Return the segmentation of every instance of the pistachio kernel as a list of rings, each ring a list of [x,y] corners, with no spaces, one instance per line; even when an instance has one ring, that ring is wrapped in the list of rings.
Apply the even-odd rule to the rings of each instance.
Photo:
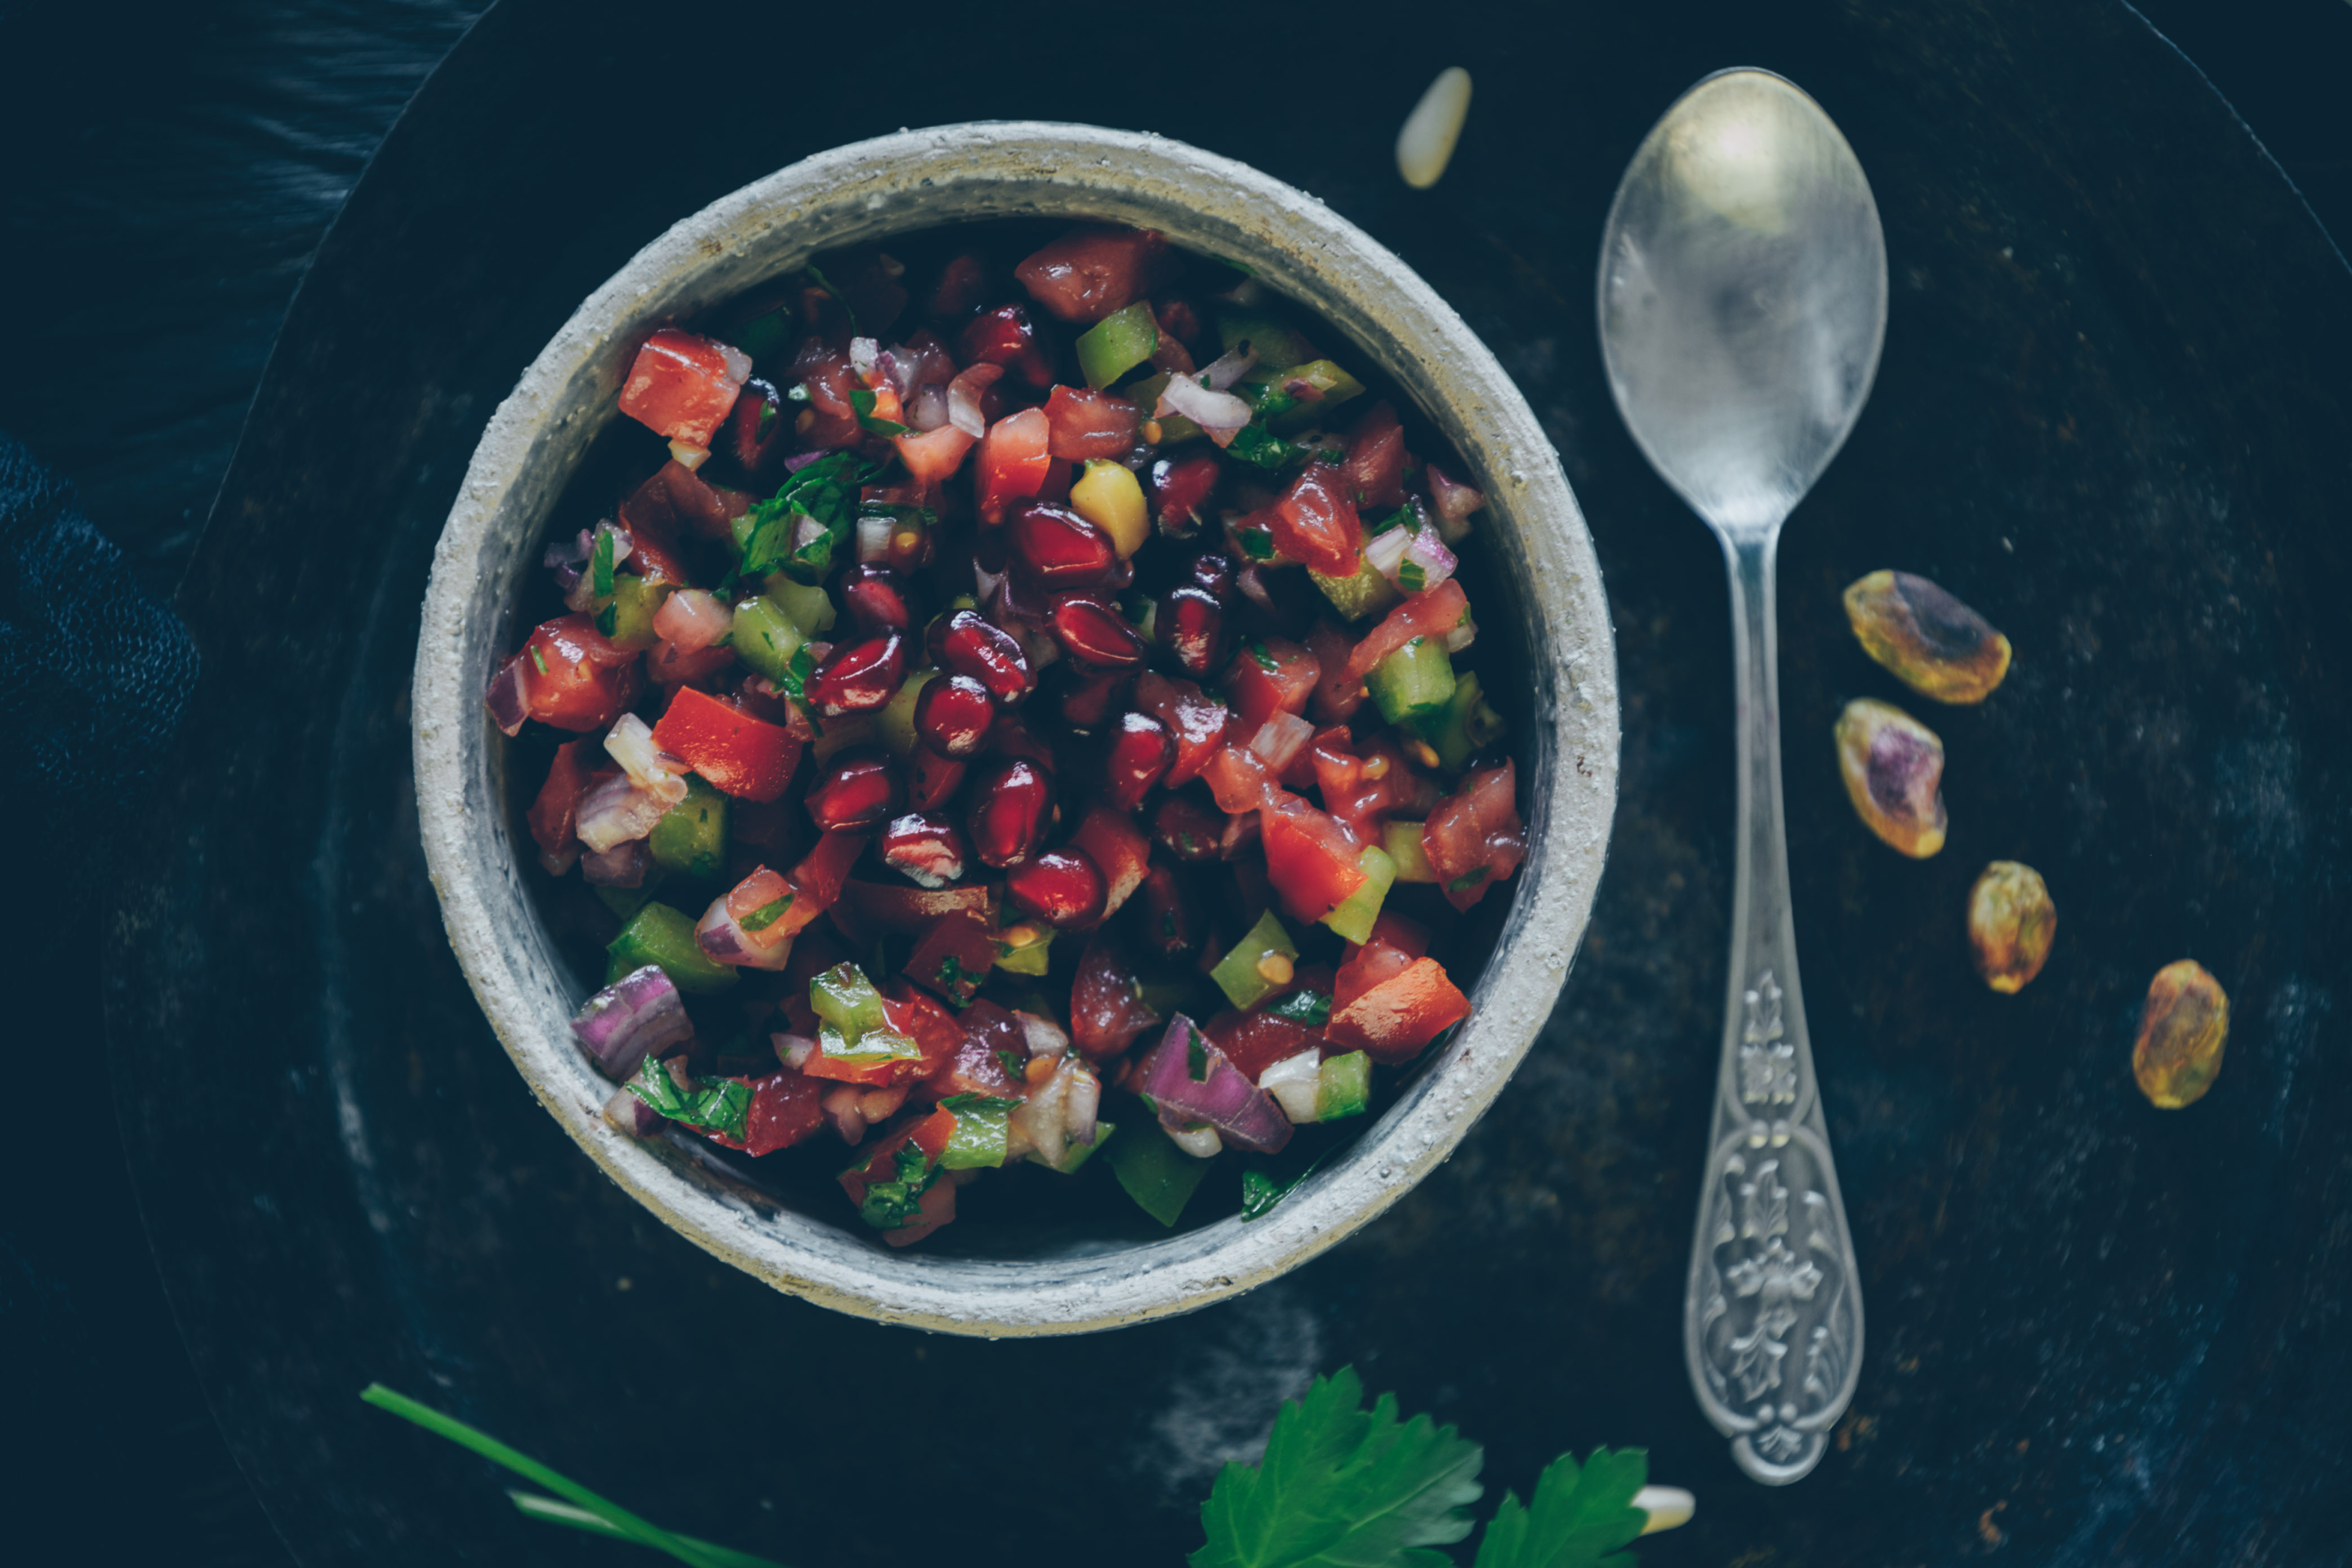
[[[2031,867],[2013,861],[1995,861],[1989,864],[1969,890],[1968,909],[1968,931],[1977,969],[1987,984],[1997,993],[2014,994],[2038,975],[2048,957],[2054,938],[2055,910],[2043,878]]]
[[[1884,570],[1866,574],[1844,590],[1843,602],[1853,631],[1867,655],[1914,689],[1931,699],[1952,705],[1980,702],[2000,684],[2012,660],[2010,642],[1979,615],[1929,580],[1905,573]]]
[[[1931,857],[1943,847],[1948,818],[1938,791],[1945,753],[1938,736],[1893,705],[1870,698],[1850,701],[1834,728],[1843,779],[1858,816],[1878,837],[1900,853],[1917,859]]]
[[[2161,1109],[2181,1109],[2204,1096],[2219,1075],[2229,1026],[2229,1001],[2215,977],[2192,960],[2181,960],[2163,967],[2150,984],[2133,1054],[2133,1072],[2139,1088],[2151,1103]]]

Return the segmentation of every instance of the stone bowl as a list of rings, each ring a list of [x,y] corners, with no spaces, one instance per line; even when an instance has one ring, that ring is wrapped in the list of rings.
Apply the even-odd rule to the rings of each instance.
[[[535,1096],[584,1152],[663,1222],[710,1253],[791,1294],[846,1312],[939,1331],[996,1336],[1081,1333],[1192,1310],[1259,1285],[1315,1257],[1373,1219],[1444,1160],[1500,1091],[1549,1016],[1589,918],[1613,816],[1619,732],[1614,647],[1591,542],[1551,445],[1516,387],[1465,322],[1402,260],[1313,197],[1242,164],[1153,135],[1040,122],[983,122],[887,135],[814,156],[740,189],[671,227],[584,301],[499,406],[483,436],[435,553],[414,677],[412,725],[420,830],[449,940],[479,1003]],[[1377,1118],[1274,1209],[1252,1222],[1231,1216],[1154,1240],[1047,1234],[980,1258],[887,1248],[847,1213],[799,1212],[705,1153],[695,1139],[633,1141],[599,1115],[611,1089],[575,1047],[567,1022],[585,995],[529,899],[517,854],[520,816],[505,799],[505,741],[485,715],[481,692],[516,633],[517,604],[556,500],[614,406],[622,373],[644,334],[803,266],[813,254],[952,222],[1056,216],[1155,227],[1186,248],[1246,265],[1269,286],[1326,319],[1412,397],[1465,458],[1490,499],[1477,538],[1507,603],[1481,602],[1482,635],[1525,651],[1525,691],[1513,694],[1529,850],[1491,958],[1471,989],[1473,1017]]]

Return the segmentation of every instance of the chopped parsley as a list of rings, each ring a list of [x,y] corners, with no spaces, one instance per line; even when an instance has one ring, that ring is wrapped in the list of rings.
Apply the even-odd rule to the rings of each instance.
[[[908,433],[908,426],[900,423],[874,416],[874,410],[877,403],[877,395],[872,389],[854,388],[849,393],[849,400],[861,427],[870,433],[888,437],[895,437]]]
[[[788,891],[740,919],[739,924],[746,932],[757,932],[766,930],[785,913],[793,904],[795,894]]]
[[[992,1053],[1009,1076],[1018,1080],[1025,1078],[1025,1059],[1021,1053],[1006,1047],[994,1047]]]
[[[1426,571],[1421,563],[1409,556],[1400,563],[1397,580],[1397,584],[1401,591],[1410,594],[1421,591],[1426,584]]]
[[[817,459],[789,477],[771,499],[755,503],[738,525],[743,543],[738,575],[757,578],[780,568],[797,582],[820,583],[830,571],[842,543],[854,533],[858,489],[873,473],[852,453],[844,451]],[[803,516],[822,526],[823,534],[795,548],[793,542]]]
[[[1265,671],[1273,672],[1279,670],[1279,663],[1260,639],[1251,638],[1246,646],[1255,663]]]
[[[625,1087],[632,1095],[666,1118],[702,1130],[720,1132],[741,1142],[751,1096],[748,1083],[727,1078],[698,1083],[692,1088],[682,1087],[665,1061],[648,1059]]]
[[[1366,531],[1368,536],[1374,537],[1383,534],[1397,527],[1409,525],[1414,521],[1411,506],[1405,506],[1370,525]]]
[[[1270,1015],[1313,1027],[1323,1027],[1328,1021],[1332,999],[1328,994],[1308,990],[1300,990],[1289,994],[1267,1005],[1265,1011]]]
[[[804,700],[806,683],[814,672],[814,664],[806,646],[795,650],[786,668],[780,685],[788,695],[796,700]]]
[[[614,594],[614,537],[611,528],[600,526],[596,532],[590,561],[593,594],[598,598],[608,598]]]
[[[940,1169],[933,1167],[928,1154],[910,1140],[898,1149],[893,1157],[894,1179],[869,1184],[860,1204],[860,1217],[876,1229],[899,1229],[918,1220],[921,1196],[940,1179]]]
[[[1276,552],[1270,533],[1265,530],[1253,530],[1239,531],[1238,537],[1244,552],[1254,560],[1262,561],[1273,559]]]
[[[549,673],[549,668],[542,650],[535,641],[530,645],[530,652],[534,664],[541,674],[545,675]]]
[[[1272,434],[1265,426],[1255,420],[1235,433],[1226,448],[1228,453],[1257,467],[1269,469],[1279,469],[1287,466],[1299,455],[1299,449]]]
[[[1464,875],[1446,883],[1445,888],[1449,893],[1465,892],[1480,884],[1490,875],[1491,866],[1478,866]]]

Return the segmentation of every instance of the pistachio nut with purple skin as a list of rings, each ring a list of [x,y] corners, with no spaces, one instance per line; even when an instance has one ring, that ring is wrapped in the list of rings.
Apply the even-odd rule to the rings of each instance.
[[[2034,868],[2019,862],[2003,860],[1990,863],[1969,890],[1968,910],[1968,932],[1977,969],[1988,986],[2000,994],[2013,994],[2036,977],[2047,961],[2054,938],[2056,912],[2044,879]]]
[[[1948,705],[1979,703],[2000,685],[2011,665],[2010,641],[1974,610],[1929,580],[1905,573],[1883,570],[1861,577],[1844,591],[1843,602],[1853,631],[1867,655],[1919,693]]]
[[[2133,1054],[2133,1074],[2143,1094],[2158,1109],[2181,1109],[2204,1096],[2218,1077],[2229,1027],[2229,999],[2218,981],[2194,960],[2180,960],[2160,969],[2150,984]]]
[[[1834,728],[1842,774],[1857,816],[1879,838],[1907,858],[1927,858],[1944,846],[1948,817],[1939,794],[1944,752],[1939,737],[1895,706],[1872,698],[1850,701]]]

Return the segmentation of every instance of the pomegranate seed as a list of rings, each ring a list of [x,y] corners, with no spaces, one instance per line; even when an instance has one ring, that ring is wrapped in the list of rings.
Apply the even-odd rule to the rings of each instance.
[[[1218,859],[1228,820],[1224,815],[1186,795],[1172,795],[1163,801],[1154,817],[1152,829],[1154,839],[1181,861],[1205,862]]]
[[[1072,847],[1048,852],[1008,872],[1004,897],[1013,905],[1061,930],[1088,924],[1101,917],[1107,899],[1107,883],[1099,868],[1085,851]]]
[[[1002,756],[1031,761],[1051,774],[1059,772],[1051,746],[1033,733],[1017,714],[1006,713],[1001,715],[990,732],[990,752]]]
[[[1065,592],[1055,598],[1048,615],[1048,626],[1056,640],[1074,660],[1097,669],[1125,669],[1141,663],[1146,651],[1144,642],[1113,604],[1094,595]]]
[[[876,748],[853,748],[839,754],[805,797],[806,808],[818,827],[826,831],[866,829],[887,821],[903,808],[904,792],[898,772],[887,754]]]
[[[1013,560],[1049,590],[1077,589],[1097,586],[1110,579],[1118,564],[1118,556],[1107,533],[1066,507],[1033,501],[1017,510],[1010,519],[1009,543]]]
[[[973,610],[960,610],[932,624],[926,640],[932,658],[940,666],[977,681],[1000,703],[1016,704],[1033,689],[1036,679],[1017,640]]]
[[[914,708],[914,729],[924,744],[945,758],[961,760],[975,754],[984,742],[995,717],[995,708],[988,689],[980,681],[961,674],[945,674],[933,679],[924,685]]]
[[[845,575],[837,594],[856,627],[872,637],[887,631],[908,632],[913,624],[905,582],[891,569],[873,564],[858,564]]]
[[[902,816],[890,822],[879,838],[879,853],[886,863],[926,888],[938,889],[962,877],[968,852],[963,834],[943,816],[919,813]]]
[[[1065,691],[1059,709],[1066,722],[1077,729],[1091,730],[1104,723],[1109,715],[1124,706],[1130,695],[1134,678],[1131,672],[1115,670],[1083,675]]]
[[[967,763],[944,758],[926,747],[917,746],[910,760],[909,806],[919,813],[943,808],[961,785],[967,772]]]
[[[1164,725],[1147,715],[1130,712],[1122,717],[1106,763],[1106,794],[1110,803],[1120,810],[1131,813],[1139,809],[1147,793],[1167,773],[1174,761],[1175,746]]]
[[[1181,672],[1196,679],[1204,679],[1223,664],[1224,616],[1222,605],[1210,591],[1192,584],[1171,589],[1160,602],[1155,620],[1155,633]]]
[[[1050,774],[1033,762],[1018,758],[990,772],[978,785],[965,822],[980,862],[992,868],[1003,869],[1024,862],[1035,854],[1052,817],[1053,791]]]
[[[875,710],[885,706],[903,680],[907,662],[904,639],[894,631],[856,642],[838,645],[827,655],[805,685],[805,698],[827,715]]]
[[[1137,896],[1142,907],[1141,928],[1145,943],[1162,955],[1171,958],[1199,948],[1203,935],[1199,908],[1172,868],[1156,860],[1148,869]]]
[[[1208,552],[1196,556],[1187,566],[1187,579],[1191,584],[1205,590],[1216,597],[1221,603],[1229,599],[1235,586],[1236,568],[1231,557],[1222,552]]]

